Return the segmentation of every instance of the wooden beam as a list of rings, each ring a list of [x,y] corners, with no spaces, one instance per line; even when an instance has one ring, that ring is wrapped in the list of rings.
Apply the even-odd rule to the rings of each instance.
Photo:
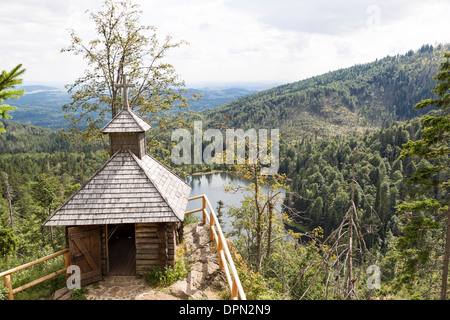
[[[11,284],[11,279],[10,274],[6,274],[8,275],[4,276],[5,287],[8,288],[8,300],[14,300],[13,293],[12,285]]]
[[[202,210],[203,208],[202,221],[204,225],[206,222],[206,198],[204,195],[202,198]]]
[[[197,196],[193,196],[195,197],[188,198],[188,201],[191,201],[199,199],[204,197],[204,195],[199,195]]]
[[[190,214],[202,211],[202,208],[198,208],[200,209],[196,209],[185,212],[185,216]]]

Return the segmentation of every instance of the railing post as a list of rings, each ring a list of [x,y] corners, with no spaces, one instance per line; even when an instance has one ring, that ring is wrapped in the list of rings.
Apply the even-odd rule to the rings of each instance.
[[[4,276],[5,287],[8,288],[8,300],[14,300],[13,294],[12,290],[13,291],[11,282],[11,278],[9,274]]]
[[[222,260],[222,256],[221,254],[223,250],[223,246],[222,239],[219,235],[218,239],[219,243],[218,244],[218,250],[219,266],[219,270],[224,270],[224,262]]]
[[[235,278],[236,275],[233,275],[232,287],[231,298],[232,299],[238,298],[238,289]]]
[[[65,254],[65,271],[66,269],[65,277],[66,281],[69,276],[68,272],[67,274],[67,269],[69,268],[70,264],[70,254],[71,253],[67,252]]]
[[[213,230],[214,224],[214,218],[213,213],[214,212],[210,211],[210,219],[209,217],[210,223],[210,240],[211,242],[214,238]]]
[[[206,200],[204,194],[202,197],[202,218],[203,224],[206,224]]]

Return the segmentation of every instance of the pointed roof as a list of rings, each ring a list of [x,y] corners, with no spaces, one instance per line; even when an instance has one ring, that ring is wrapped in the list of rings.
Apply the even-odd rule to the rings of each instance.
[[[128,88],[134,87],[135,85],[131,83],[127,83],[127,75],[122,73],[122,84],[115,84],[115,87],[122,88],[123,92],[123,100],[122,111],[113,118],[101,131],[104,134],[108,133],[125,132],[145,132],[151,128],[149,124],[148,124],[131,110],[129,105],[128,98]]]
[[[104,126],[101,132],[105,134],[109,133],[126,132],[144,132],[150,129],[152,127],[148,124],[130,109],[128,108],[123,108],[108,124]]]
[[[44,222],[44,226],[71,225],[116,224],[129,223],[176,222],[184,221],[184,214],[191,188],[190,186],[151,156],[145,155],[142,160],[137,157],[129,150],[120,149],[81,187]]]

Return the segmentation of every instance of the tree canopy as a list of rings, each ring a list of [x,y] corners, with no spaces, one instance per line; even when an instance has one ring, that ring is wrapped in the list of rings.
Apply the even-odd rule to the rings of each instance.
[[[171,128],[186,124],[182,116],[190,113],[188,102],[198,96],[187,92],[182,81],[172,65],[165,60],[166,54],[171,50],[187,43],[186,41],[174,42],[169,34],[161,41],[155,27],[143,25],[140,21],[142,14],[138,5],[134,4],[129,0],[124,1],[106,0],[101,11],[97,12],[90,12],[90,18],[95,24],[96,39],[85,41],[78,36],[75,30],[70,30],[71,44],[61,51],[81,55],[87,62],[87,67],[84,75],[67,87],[72,96],[70,102],[62,107],[71,128],[69,132],[88,141],[103,140],[99,129],[119,112],[122,105],[120,91],[115,85],[121,83],[121,74],[127,74],[131,83],[135,84],[134,89],[129,91],[130,107],[145,120],[155,126],[149,140],[156,144],[158,142],[152,138]]]

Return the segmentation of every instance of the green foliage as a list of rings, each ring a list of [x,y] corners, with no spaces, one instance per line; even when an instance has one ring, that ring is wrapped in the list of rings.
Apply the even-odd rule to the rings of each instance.
[[[71,300],[86,300],[86,294],[88,293],[88,289],[82,287],[79,289],[73,289],[72,294]]]
[[[413,290],[415,283],[420,271],[426,266],[429,261],[433,245],[430,235],[432,230],[437,230],[441,225],[429,218],[423,217],[412,217],[408,222],[403,229],[403,236],[396,242],[396,248],[399,252],[398,259],[403,265],[396,277],[399,284],[407,286],[409,290]]]
[[[3,70],[0,74],[0,103],[8,99],[14,99],[24,94],[24,90],[18,90],[14,89],[15,86],[22,83],[22,79],[18,78],[25,72],[25,69],[22,69],[22,65],[20,64],[15,67],[9,72]],[[0,105],[0,118],[11,118],[8,112],[16,108],[8,105]],[[6,132],[4,128],[0,127],[0,132]]]
[[[198,215],[192,214],[188,215],[185,215],[185,217],[183,221],[183,225],[186,226],[190,224],[197,223],[201,221],[201,219]]]
[[[3,257],[8,255],[13,252],[14,252],[17,242],[17,240],[15,236],[13,231],[10,228],[6,227],[0,226],[0,257]]]
[[[448,210],[449,204],[448,196],[450,189],[450,100],[450,52],[443,55],[447,60],[441,64],[441,69],[435,79],[440,82],[433,91],[438,97],[438,99],[426,99],[415,105],[415,109],[422,109],[429,106],[434,106],[437,110],[422,117],[421,122],[421,128],[423,132],[421,138],[415,141],[408,141],[404,146],[400,158],[413,157],[425,159],[429,162],[426,165],[419,168],[408,178],[408,183],[419,187],[416,191],[417,196],[421,196],[425,195],[426,199],[416,201],[411,205],[404,205],[399,208],[402,210],[427,211],[444,211]],[[435,196],[436,189],[439,190],[439,197]]]
[[[148,273],[143,276],[149,284],[156,286],[160,286],[164,287],[169,286],[179,280],[187,276],[188,272],[185,259],[178,259],[176,262],[174,267],[169,266],[164,268],[159,268],[155,267],[152,271]]]
[[[14,273],[11,277],[12,287],[16,288],[31,282],[32,281],[62,269],[65,267],[64,255],[35,265],[33,266]],[[54,291],[65,286],[65,276],[62,274],[36,285],[15,294],[14,295],[14,300],[31,300],[48,299]],[[47,248],[40,248],[31,253],[27,254],[27,256],[10,255],[0,260],[0,270],[7,270],[11,268],[16,267],[53,253],[51,249]],[[0,292],[4,292],[3,281],[0,284]]]
[[[412,197],[396,207],[403,212],[412,212],[412,215],[404,229],[404,235],[398,242],[399,251],[407,257],[401,275],[402,283],[407,283],[411,288],[411,283],[420,277],[418,270],[421,265],[425,265],[430,261],[431,243],[425,240],[423,235],[437,229],[442,219],[442,213],[447,212],[444,230],[447,230],[443,268],[442,274],[441,299],[446,299],[447,279],[450,240],[448,232],[448,222],[450,216],[450,90],[450,52],[444,53],[445,62],[441,63],[441,68],[438,74],[434,79],[440,81],[432,92],[437,95],[437,99],[424,99],[413,108],[420,109],[434,105],[436,109],[421,118],[421,129],[423,133],[420,139],[404,144],[400,159],[411,157],[421,159],[418,167],[408,178],[407,183],[415,187]]]
[[[268,279],[260,274],[256,273],[251,270],[245,270],[239,269],[239,278],[243,287],[245,293],[248,300],[279,300],[282,296],[280,293],[273,289],[273,279]]]

